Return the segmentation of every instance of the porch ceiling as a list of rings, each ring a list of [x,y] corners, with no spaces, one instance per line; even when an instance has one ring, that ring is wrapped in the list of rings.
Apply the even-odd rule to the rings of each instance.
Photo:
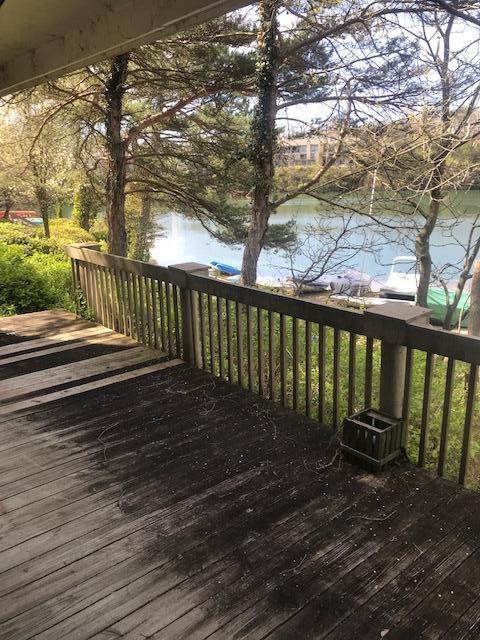
[[[156,0],[43,0],[5,0],[0,5],[0,96],[30,87],[49,78],[54,78],[101,59],[127,51],[141,44],[159,39],[190,26],[248,4],[247,0]]]

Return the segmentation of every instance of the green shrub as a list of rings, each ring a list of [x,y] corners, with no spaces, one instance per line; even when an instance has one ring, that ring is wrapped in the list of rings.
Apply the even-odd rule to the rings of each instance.
[[[2,314],[9,315],[37,311],[52,307],[55,303],[55,296],[48,283],[36,269],[34,265],[27,262],[23,248],[17,245],[0,244],[0,310]]]
[[[74,309],[74,303],[73,286],[71,276],[71,268],[68,260],[57,254],[49,254],[36,253],[25,258],[25,263],[33,268],[38,275],[40,275],[47,288],[53,306],[73,311]]]
[[[81,228],[75,221],[68,219],[58,219],[50,220],[50,226],[51,240],[55,241],[59,248],[63,248],[67,244],[83,242],[94,242],[94,237],[89,232]]]
[[[67,218],[50,221],[51,239],[44,238],[41,230],[15,223],[5,222],[0,223],[0,315],[11,315],[57,307],[74,310],[74,298],[72,289],[70,263],[64,251],[64,245],[76,242],[92,242],[94,237]]]
[[[31,255],[36,252],[48,254],[54,253],[64,255],[64,247],[68,244],[82,242],[92,242],[96,239],[92,235],[80,227],[74,222],[68,219],[52,219],[50,223],[51,239],[45,238],[42,230],[17,223],[5,222],[0,223],[0,243],[4,243],[10,245],[20,245],[24,247],[26,254]]]
[[[0,221],[0,242],[8,244],[26,245],[30,243],[34,238],[38,237],[34,228],[19,224],[10,222]]]

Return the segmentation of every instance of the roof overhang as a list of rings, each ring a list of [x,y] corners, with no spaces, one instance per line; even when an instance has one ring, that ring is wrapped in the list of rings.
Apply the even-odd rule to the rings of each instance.
[[[250,0],[41,0],[0,0],[0,96],[21,90],[103,59],[130,50],[138,45],[157,40],[214,17],[248,4]]]

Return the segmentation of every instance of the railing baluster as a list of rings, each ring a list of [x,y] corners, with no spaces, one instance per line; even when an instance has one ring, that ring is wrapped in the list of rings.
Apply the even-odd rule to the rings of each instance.
[[[306,320],[305,327],[305,368],[306,372],[305,379],[305,415],[310,418],[311,412],[312,382],[311,370],[312,368],[312,327],[310,322]]]
[[[326,352],[325,329],[324,325],[318,325],[318,421],[323,424],[325,420],[325,391],[326,361]]]
[[[72,276],[73,294],[74,292],[75,310],[77,315],[80,315],[80,304],[78,294],[79,284],[78,282],[76,269],[77,263],[76,259],[70,257],[71,272]]]
[[[169,283],[165,281],[166,306],[166,318],[167,322],[168,342],[168,353],[171,357],[173,354],[173,340],[172,319],[171,288]]]
[[[265,383],[264,349],[264,316],[262,308],[258,307],[257,310],[257,334],[258,356],[258,391],[261,396],[266,396]]]
[[[180,358],[182,351],[181,346],[181,329],[179,307],[179,291],[177,285],[173,284],[171,285],[173,302],[174,321],[175,339],[176,351],[175,355]]]
[[[236,302],[235,306],[236,312],[237,343],[237,376],[238,384],[242,387],[244,387],[244,370],[243,355],[244,351],[243,344],[243,332],[242,311],[242,307],[241,303]]]
[[[201,332],[199,320],[200,308],[199,293],[189,289],[191,316],[191,323],[193,336],[194,352],[194,365],[198,368],[202,368],[202,354],[201,349],[197,346],[201,344]]]
[[[227,341],[228,375],[228,379],[230,382],[234,382],[234,366],[233,343],[233,322],[231,310],[231,303],[228,299],[225,300],[226,318]]]
[[[103,323],[103,294],[101,286],[100,275],[101,268],[95,264],[94,276],[96,296],[96,318],[97,322]]]
[[[156,288],[157,281],[152,279],[150,282],[150,291],[152,307],[152,320],[153,324],[154,348],[156,349],[160,349],[159,324],[158,312],[157,295],[157,286]]]
[[[341,341],[341,333],[338,328],[334,328],[333,362],[333,395],[332,416],[333,428],[336,430],[339,426],[339,411],[340,389],[340,363]]]
[[[130,336],[135,339],[137,334],[137,333],[135,303],[133,289],[132,274],[126,272],[126,281],[129,311]]]
[[[366,341],[365,360],[365,375],[364,398],[364,402],[365,408],[370,408],[372,405],[372,392],[373,370],[373,349],[374,345],[373,338],[367,337]]]
[[[112,306],[111,301],[110,288],[108,276],[108,271],[107,267],[102,269],[104,278],[105,290],[104,288],[105,294],[106,320],[107,326],[113,330]]]
[[[294,317],[292,319],[292,392],[292,406],[293,410],[298,410],[299,380],[299,351],[298,318]]]
[[[199,314],[200,322],[201,349],[202,368],[207,369],[206,341],[205,315],[204,309],[204,305],[203,294],[199,291],[198,296]]]
[[[283,406],[287,406],[287,396],[286,373],[286,319],[284,314],[280,314],[280,351],[279,355],[280,361],[280,396],[281,402]]]
[[[222,379],[225,379],[225,364],[224,359],[225,355],[224,350],[224,342],[223,319],[223,299],[219,296],[217,296],[217,331],[218,347],[219,369],[219,374]]]
[[[131,283],[133,294],[134,307],[135,325],[135,338],[137,342],[142,342],[141,324],[139,302],[139,294],[137,286],[137,281],[136,274],[132,273],[131,276]]]
[[[405,381],[404,388],[404,394],[402,414],[403,422],[403,434],[402,447],[406,448],[408,443],[408,439],[410,415],[411,401],[412,379],[412,372],[414,357],[413,349],[408,348],[406,355]]]
[[[425,374],[421,424],[418,459],[418,466],[423,467],[425,466],[426,454],[426,448],[430,417],[430,400],[432,381],[432,376],[434,365],[434,357],[432,353],[428,352],[426,357]]]
[[[95,313],[97,322],[101,322],[102,314],[102,294],[100,289],[99,278],[99,272],[100,268],[95,264],[93,275],[94,279],[95,295]]]
[[[470,452],[472,422],[474,413],[477,383],[478,377],[478,366],[471,364],[468,379],[468,385],[466,411],[465,416],[463,438],[462,449],[459,473],[459,482],[463,485],[465,485],[468,472],[468,463]]]
[[[144,280],[142,276],[138,274],[139,303],[141,315],[141,334],[142,338],[141,341],[143,344],[147,344],[148,335],[147,315],[145,305],[145,301]]]
[[[100,293],[98,289],[98,283],[97,279],[99,267],[95,265],[91,265],[91,279],[93,291],[93,304],[90,309],[94,312],[94,319],[98,322],[102,322],[101,306],[102,298]]]
[[[110,303],[111,315],[112,328],[115,332],[118,330],[117,323],[117,301],[115,293],[115,286],[113,278],[112,269],[108,267],[107,272],[108,284],[110,295]]]
[[[442,421],[440,443],[438,464],[437,471],[439,476],[443,478],[445,471],[445,465],[448,446],[448,436],[450,419],[454,372],[455,368],[455,361],[452,357],[448,359],[446,378]]]
[[[115,269],[109,269],[110,282],[110,286],[112,294],[112,304],[114,320],[113,324],[115,331],[120,331],[120,301],[118,296],[117,285],[115,277]]]
[[[93,265],[88,264],[88,287],[89,307],[91,311],[95,314],[95,300],[94,295],[93,272]]]
[[[85,268],[85,295],[89,310],[91,311],[93,310],[92,291],[91,265],[88,263],[86,263]]]
[[[356,379],[356,343],[357,337],[355,333],[350,332],[349,337],[349,362],[348,385],[348,396],[347,409],[348,415],[352,415],[355,410]]]
[[[268,320],[269,332],[268,336],[269,348],[269,397],[271,401],[275,401],[275,356],[274,352],[275,342],[275,320],[273,312],[270,309],[268,312]]]
[[[143,278],[144,283],[145,293],[145,304],[147,320],[148,334],[148,346],[152,347],[154,344],[154,333],[152,315],[152,309],[150,303],[151,298],[150,283],[150,279],[146,277]]]
[[[167,320],[166,319],[165,307],[166,305],[164,295],[164,282],[158,279],[157,284],[159,300],[160,316],[161,342],[162,351],[168,353],[167,335],[166,324]]]
[[[207,297],[208,309],[209,333],[210,361],[210,371],[215,375],[215,342],[214,327],[213,306],[212,297],[209,293]]]
[[[127,322],[126,297],[124,286],[123,276],[123,272],[115,270],[117,280],[118,284],[117,285],[119,293],[119,298],[121,299],[122,327],[122,331],[126,336],[128,331]]]
[[[107,275],[107,271],[105,267],[101,267],[100,271],[102,278],[103,307],[104,319],[104,324],[108,327],[110,327],[110,306],[108,288]]]
[[[246,322],[247,334],[247,361],[248,383],[248,388],[251,392],[253,389],[253,380],[254,376],[253,365],[253,342],[252,319],[252,309],[250,305],[246,305],[246,316],[247,324]]]
[[[104,290],[105,310],[106,324],[110,329],[113,326],[112,319],[111,305],[110,290],[108,278],[108,269],[103,266],[102,271],[104,283]]]
[[[135,325],[133,320],[134,316],[134,308],[130,275],[127,271],[123,275],[125,281],[125,285],[127,293],[128,309],[128,324],[129,330],[128,335],[133,338],[135,334]]]
[[[125,317],[124,308],[124,298],[122,294],[121,287],[120,278],[117,269],[113,269],[113,275],[115,283],[116,297],[117,301],[118,313],[118,325],[120,333],[126,334],[124,319]]]

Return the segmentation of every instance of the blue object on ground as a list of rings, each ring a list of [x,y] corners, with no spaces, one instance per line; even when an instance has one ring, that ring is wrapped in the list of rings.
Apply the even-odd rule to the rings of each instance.
[[[216,269],[222,273],[228,275],[240,275],[241,271],[238,269],[230,265],[223,263],[215,261],[211,261],[210,264],[211,265]]]

